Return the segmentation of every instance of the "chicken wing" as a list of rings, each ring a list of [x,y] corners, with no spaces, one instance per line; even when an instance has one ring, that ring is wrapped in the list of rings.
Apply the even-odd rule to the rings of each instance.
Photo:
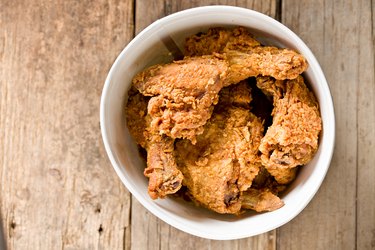
[[[138,91],[133,88],[129,92],[129,97],[126,109],[127,122],[130,134],[131,134],[139,145],[147,150],[147,167],[144,171],[145,176],[149,177],[149,183],[148,190],[150,197],[154,199],[159,198],[163,198],[168,194],[176,193],[181,187],[183,176],[180,170],[178,170],[174,155],[174,140],[165,136],[155,133],[149,129],[150,119],[149,115],[147,115],[147,110],[148,98],[139,93]]]
[[[250,48],[238,50],[226,50],[220,54],[208,55],[196,57],[187,57],[183,60],[163,65],[155,65],[141,72],[134,77],[133,84],[143,95],[152,96],[148,108],[148,112],[152,118],[151,127],[154,130],[173,138],[186,138],[196,143],[196,135],[203,133],[203,126],[211,116],[214,106],[218,101],[218,93],[222,88],[238,82],[252,76],[269,75],[279,79],[295,78],[307,68],[306,60],[301,55],[291,50],[270,47],[256,46]],[[251,37],[250,45],[254,43]]]
[[[181,140],[176,143],[176,157],[178,165],[184,176],[183,185],[186,185],[190,193],[195,200],[204,206],[219,213],[238,213],[241,209],[241,193],[249,188],[253,180],[257,174],[261,165],[259,157],[257,153],[263,131],[262,122],[250,112],[246,109],[232,105],[226,105],[234,98],[224,98],[222,102],[216,107],[212,117],[204,127],[204,131],[202,135],[197,136],[197,142],[194,146],[189,140]],[[246,89],[243,85],[241,88]]]
[[[270,174],[274,176],[277,181],[282,184],[287,184],[295,178],[296,171],[296,167],[305,164],[312,159],[318,147],[318,137],[322,127],[318,104],[312,92],[306,87],[303,77],[300,76],[293,80],[278,81],[270,77],[257,77],[257,86],[261,89],[268,95],[272,95],[274,99],[273,122],[269,128],[261,142],[259,149],[262,153],[261,157],[262,163],[266,168]]]
[[[212,56],[204,56],[206,57],[190,58],[169,64],[153,66],[138,74],[133,80],[133,85],[144,95],[149,96],[153,96],[150,100],[148,108],[148,112],[152,118],[151,124],[151,128],[159,133],[174,138],[187,138],[195,142],[195,135],[203,133],[203,126],[210,117],[212,113],[214,106],[218,101],[218,94],[221,89],[226,83],[224,80],[226,77],[228,66],[227,62],[219,58]]]
[[[307,62],[303,57],[294,51],[289,49],[281,49],[270,46],[262,46],[249,32],[245,27],[238,27],[234,29],[219,28],[210,28],[206,33],[199,33],[186,39],[185,48],[185,55],[190,56],[196,56],[209,55],[217,53],[224,55],[230,66],[230,73],[229,78],[234,82],[238,82],[249,77],[258,75],[267,76],[271,76],[277,79],[294,79],[307,68]]]

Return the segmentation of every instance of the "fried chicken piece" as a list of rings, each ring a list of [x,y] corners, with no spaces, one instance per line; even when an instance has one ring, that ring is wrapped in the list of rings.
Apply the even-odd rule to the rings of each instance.
[[[266,189],[270,191],[274,194],[277,195],[281,192],[285,190],[286,186],[286,185],[279,184],[275,179],[267,170],[264,166],[261,166],[257,176],[253,180],[251,188],[259,190],[264,190]]]
[[[293,168],[283,167],[272,165],[273,166],[268,166],[267,169],[274,177],[277,182],[281,184],[287,184],[291,182],[295,179],[298,168],[296,167]]]
[[[151,127],[154,130],[173,138],[186,138],[196,143],[196,135],[203,133],[203,126],[211,116],[213,109],[218,100],[218,93],[222,88],[238,82],[252,76],[265,75],[270,75],[278,79],[294,78],[306,69],[307,64],[304,58],[296,52],[285,49],[281,50],[273,47],[264,47],[258,46],[249,51],[244,52],[233,50],[227,51],[222,54],[209,55],[197,57],[190,57],[169,64],[152,66],[136,75],[133,80],[133,85],[144,95],[152,97],[149,103],[148,112],[152,118]]]
[[[252,35],[243,27],[238,27],[234,29],[227,29],[220,27],[211,28],[205,33],[200,33],[191,36],[186,39],[185,46],[185,56],[193,56],[210,55],[214,53],[220,53],[229,50],[245,51],[251,48],[256,47],[261,45],[258,41],[254,39]]]
[[[260,212],[272,211],[276,210],[280,208],[284,205],[284,203],[279,197],[269,190],[267,189],[262,189],[260,190],[252,188],[250,188],[246,191],[241,194],[242,200],[242,208],[247,209],[251,209]]]
[[[242,209],[250,209],[254,210],[258,212],[272,211],[281,207],[285,204],[277,195],[284,190],[287,186],[278,184],[275,180],[273,176],[272,177],[263,165],[259,171],[257,176],[254,179],[252,184],[250,188],[242,194]]]
[[[174,154],[174,140],[166,136],[154,135],[151,139],[148,145],[147,150],[147,167],[144,171],[144,175],[149,178],[149,182],[148,189],[149,194],[152,199],[160,198],[164,198],[166,195],[175,193],[182,187],[183,176],[181,172],[177,167]]]
[[[164,65],[155,65],[138,74],[133,80],[133,85],[144,95],[149,96],[153,96],[150,100],[148,108],[148,112],[152,118],[151,127],[153,130],[173,138],[187,138],[195,142],[195,135],[203,133],[203,126],[211,116],[214,106],[218,101],[218,92],[228,83],[224,80],[226,77],[228,66],[227,62],[214,56],[207,56],[203,57],[191,58]]]
[[[249,51],[244,52],[235,50],[229,50],[223,53],[230,66],[229,70],[228,77],[232,82],[238,82],[249,77],[258,76],[271,76],[280,80],[291,79],[295,78],[307,69],[307,63],[304,57],[292,50],[288,49],[281,49],[274,47],[267,47],[259,46],[253,48]]]
[[[287,184],[295,178],[296,172],[296,167],[307,163],[311,160],[318,148],[318,137],[322,127],[318,104],[313,93],[306,87],[302,75],[293,80],[279,81],[269,77],[257,77],[257,86],[261,89],[268,95],[272,95],[274,99],[273,122],[269,128],[261,142],[259,149],[262,153],[261,157],[262,163],[271,175],[273,175],[278,183]]]
[[[136,143],[140,145],[141,147],[146,149],[148,142],[149,135],[148,134],[148,121],[149,117],[147,114],[147,107],[149,98],[144,96],[137,91],[133,86],[128,93],[128,100],[125,111],[126,111],[126,116],[127,126],[131,135],[135,139]]]
[[[303,57],[294,51],[289,49],[281,49],[270,46],[263,46],[256,40],[253,37],[245,27],[239,27],[232,29],[219,28],[210,28],[206,33],[199,33],[186,39],[185,48],[185,55],[190,56],[196,56],[209,55],[217,53],[225,55],[226,60],[228,60],[231,68],[230,71],[231,75],[229,76],[233,82],[238,82],[249,77],[258,75],[269,76],[282,80],[287,79],[294,79],[307,68],[307,62]]]
[[[260,119],[250,112],[250,103],[252,99],[251,94],[251,88],[245,80],[237,84],[224,88],[220,92],[220,98],[219,103],[216,108],[216,114],[228,113],[229,125],[226,130],[231,130],[229,134],[233,132],[231,126],[236,127],[244,121],[244,119],[248,121],[247,128],[250,132],[249,136],[245,131],[241,143],[242,143],[246,140],[245,144],[239,144],[234,146],[237,155],[243,155],[243,157],[237,158],[240,165],[240,175],[237,183],[241,191],[245,190],[252,185],[251,184],[256,175],[254,169],[260,166],[260,159],[257,154],[260,141],[263,136],[263,125]],[[233,137],[238,136],[239,135],[233,135]],[[247,146],[246,143],[250,143]],[[232,123],[235,125],[230,125]]]
[[[196,137],[198,142],[194,145],[188,140],[181,140],[176,143],[176,157],[178,165],[184,176],[183,185],[186,185],[192,197],[200,204],[210,209],[219,213],[226,213],[237,214],[241,209],[241,193],[249,188],[253,180],[259,171],[260,163],[259,157],[257,153],[263,131],[263,127],[261,121],[248,110],[241,107],[236,107],[232,105],[226,105],[234,99],[223,96],[223,101],[217,106],[211,118],[204,127],[204,133]],[[243,86],[238,87],[248,89]],[[240,102],[242,106],[245,102]]]
[[[130,133],[139,145],[147,150],[147,167],[144,171],[144,175],[149,178],[149,183],[148,190],[150,197],[154,199],[159,198],[163,198],[167,195],[177,192],[181,188],[183,176],[180,170],[178,170],[174,155],[174,140],[165,136],[155,133],[149,129],[150,119],[149,115],[147,115],[147,110],[148,98],[139,93],[138,91],[133,88],[129,92],[129,97],[126,109],[127,123]]]

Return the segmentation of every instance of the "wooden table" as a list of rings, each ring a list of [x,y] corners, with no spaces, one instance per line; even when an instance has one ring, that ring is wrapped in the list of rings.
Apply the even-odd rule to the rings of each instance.
[[[369,0],[349,1],[323,1],[273,0],[261,1],[207,0],[193,1],[99,0],[95,1],[55,0],[0,0],[0,197],[2,224],[9,249],[270,249],[375,249],[375,92],[374,65],[375,3]],[[279,20],[298,34],[315,53],[326,75],[334,98],[337,127],[336,148],[328,175],[316,196],[304,211],[292,221],[279,229],[252,238],[230,241],[213,241],[191,236],[167,225],[145,210],[130,194],[122,184],[109,163],[101,139],[99,119],[99,105],[102,88],[107,72],[118,54],[134,36],[154,20],[177,11],[193,7],[213,4],[236,5],[260,11]]]

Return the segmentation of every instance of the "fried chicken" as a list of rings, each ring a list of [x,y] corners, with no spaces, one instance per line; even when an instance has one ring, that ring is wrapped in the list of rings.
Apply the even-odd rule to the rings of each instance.
[[[188,140],[181,140],[176,143],[176,157],[178,165],[184,176],[183,185],[186,185],[190,193],[195,200],[202,205],[219,213],[237,213],[241,210],[242,202],[241,193],[249,188],[260,167],[260,159],[257,153],[263,131],[263,127],[261,121],[245,108],[233,106],[235,104],[240,106],[248,104],[248,100],[237,102],[232,102],[236,98],[228,97],[226,92],[215,110],[211,118],[204,127],[204,133],[196,137],[198,142],[194,145]],[[239,86],[239,89],[247,91],[250,96],[250,88],[243,86]]]
[[[291,79],[296,77],[306,69],[307,64],[303,56],[291,50],[260,46],[250,35],[239,36],[242,40],[230,39],[226,42],[231,50],[220,51],[220,54],[190,57],[168,64],[152,66],[136,75],[133,80],[133,86],[146,96],[151,96],[148,108],[148,112],[152,119],[151,129],[172,138],[186,138],[196,143],[196,136],[203,132],[203,126],[211,116],[214,106],[218,101],[218,93],[222,88],[238,82],[252,76],[269,75],[279,79]],[[198,48],[189,54],[198,53]],[[206,41],[202,46],[207,45],[211,41]],[[247,37],[248,41],[242,41],[243,37]],[[240,50],[235,50],[238,46],[242,46]]]
[[[232,30],[219,27],[210,29],[205,33],[199,33],[186,39],[185,48],[185,55],[190,56],[196,56],[209,55],[217,53],[224,55],[230,66],[230,74],[229,78],[234,82],[238,82],[249,77],[258,75],[269,76],[282,80],[287,79],[294,79],[307,68],[307,62],[303,57],[294,51],[289,49],[280,49],[276,47],[268,46],[262,46],[249,32],[245,27],[238,27]]]
[[[166,64],[152,66],[133,77],[133,86],[130,91],[126,111],[129,131],[140,146],[147,150],[147,167],[143,174],[149,178],[148,192],[152,199],[163,198],[167,195],[175,193],[183,186],[195,202],[218,213],[238,214],[247,208],[259,212],[276,210],[284,205],[283,201],[277,196],[296,175],[298,167],[310,161],[318,148],[318,136],[321,130],[321,120],[317,102],[313,94],[309,91],[300,75],[307,67],[307,61],[294,50],[263,46],[244,28],[240,27],[235,29],[214,28],[205,33],[197,34],[186,39],[185,59]],[[261,94],[255,97],[255,101],[265,99],[270,106],[267,112],[259,111],[252,103],[251,88],[246,79],[250,77],[257,77],[257,91]],[[262,92],[274,103],[272,126],[268,127],[270,123],[270,113],[272,106]],[[256,115],[263,114],[258,117],[251,112],[252,106]],[[267,129],[266,136],[262,134]]]
[[[227,62],[211,55],[203,57],[191,58],[169,64],[153,66],[137,75],[133,80],[133,85],[144,95],[149,96],[153,96],[150,100],[148,108],[148,112],[152,118],[151,124],[151,128],[159,133],[174,138],[187,138],[195,142],[195,135],[203,133],[203,126],[210,117],[212,113],[214,106],[218,101],[218,94],[221,89],[227,83],[223,81],[226,77],[228,66]]]
[[[147,106],[150,98],[144,96],[137,91],[133,86],[128,93],[128,100],[125,111],[126,111],[126,116],[127,126],[131,135],[135,139],[136,143],[140,145],[141,147],[146,149],[148,142],[149,135],[148,128],[149,117],[147,114]]]
[[[245,51],[261,45],[258,41],[254,39],[252,35],[248,31],[248,30],[242,27],[238,27],[234,29],[228,29],[220,27],[211,28],[205,33],[199,33],[186,38],[185,45],[185,50],[184,52],[185,56],[193,56],[210,55],[214,53],[221,53],[225,51],[230,50]]]
[[[130,133],[139,145],[147,150],[147,167],[144,171],[144,175],[149,178],[149,183],[148,190],[150,197],[154,199],[159,198],[163,198],[167,195],[177,192],[181,188],[183,176],[180,170],[178,170],[174,154],[174,140],[166,136],[155,133],[148,128],[151,120],[147,112],[148,98],[139,93],[138,91],[133,88],[129,92],[129,97],[126,109],[127,122]]]
[[[254,179],[252,183],[251,188],[242,193],[242,209],[250,209],[254,210],[258,212],[272,211],[281,207],[285,204],[277,195],[285,189],[285,186],[278,184],[265,168],[266,167],[262,166],[259,171],[257,175]]]
[[[261,166],[257,176],[254,179],[251,186],[252,189],[263,190],[268,190],[272,192],[272,193],[276,195],[285,190],[286,186],[287,185],[280,184],[276,181],[274,177],[270,174],[264,166]]]
[[[274,100],[273,119],[273,123],[268,129],[264,137],[261,142],[259,149],[262,153],[261,157],[262,163],[271,175],[273,175],[278,183],[287,184],[295,178],[296,172],[296,167],[303,165],[311,160],[318,148],[318,137],[322,127],[318,104],[312,92],[306,87],[303,77],[300,76],[293,80],[278,81],[270,77],[257,77],[257,86],[267,95],[272,96]]]
[[[279,197],[269,190],[267,189],[260,189],[262,190],[250,188],[241,195],[242,199],[242,208],[246,209],[250,209],[254,210],[258,212],[273,211],[280,208],[284,205],[284,203]]]

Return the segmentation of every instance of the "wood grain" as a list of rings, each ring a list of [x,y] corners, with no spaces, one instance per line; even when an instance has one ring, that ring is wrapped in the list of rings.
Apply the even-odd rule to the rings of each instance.
[[[371,17],[371,8],[369,1],[306,1],[284,0],[282,8],[282,21],[299,35],[313,51],[325,72],[334,99],[336,118],[336,147],[331,166],[326,178],[318,193],[306,209],[294,220],[278,230],[278,249],[356,249],[369,249],[374,248],[374,172],[374,142],[374,100],[374,82],[374,56]]]
[[[9,249],[104,249],[123,249],[130,235],[129,226],[130,203],[129,194],[120,182],[110,165],[103,148],[99,126],[99,105],[101,92],[105,77],[116,56],[133,36],[133,1],[102,0],[96,1],[48,1],[30,0],[26,5],[24,1],[2,0],[0,4],[0,67],[1,92],[0,97],[0,151],[1,209]]]
[[[350,1],[302,0],[201,0],[186,1],[180,0],[100,0],[96,1],[50,0],[0,0],[0,217],[5,233],[5,239],[9,249],[225,249],[375,249],[375,63],[374,53],[375,29],[375,4],[369,0]],[[100,97],[105,77],[114,59],[132,37],[156,19],[183,9],[213,4],[234,5],[257,10],[279,19],[299,35],[313,51],[325,72],[334,100],[336,116],[336,149],[330,169],[318,193],[305,210],[292,221],[277,230],[251,238],[231,241],[212,241],[188,235],[164,223],[151,214],[130,195],[113,170],[106,156],[100,135],[99,110]]]
[[[132,238],[131,243],[132,249],[225,249],[276,249],[276,230],[262,235],[246,239],[229,241],[217,241],[204,239],[197,237],[191,236],[168,225],[151,214],[144,208],[133,197],[132,202]],[[235,5],[256,10],[267,14],[276,18],[277,14],[278,1],[218,1],[174,1],[170,0],[164,1],[156,1],[138,0],[136,3],[135,29],[137,33],[154,21],[166,15],[182,10],[194,7],[218,4],[229,5]],[[144,235],[148,235],[147,239],[140,241]]]
[[[375,155],[375,75],[375,58],[374,43],[375,39],[374,35],[375,21],[373,17],[375,9],[375,4],[369,1],[360,1],[360,10],[366,10],[361,13],[359,21],[361,27],[359,30],[359,46],[358,79],[357,83],[358,87],[358,93],[357,108],[358,112],[357,119],[357,168],[357,207],[356,218],[357,222],[356,235],[356,245],[357,249],[375,249]]]

